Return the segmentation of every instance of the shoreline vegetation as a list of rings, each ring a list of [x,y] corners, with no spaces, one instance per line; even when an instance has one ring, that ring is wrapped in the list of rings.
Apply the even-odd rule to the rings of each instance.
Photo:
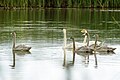
[[[42,8],[120,8],[120,0],[0,0],[0,9],[24,9],[39,8],[37,9]]]

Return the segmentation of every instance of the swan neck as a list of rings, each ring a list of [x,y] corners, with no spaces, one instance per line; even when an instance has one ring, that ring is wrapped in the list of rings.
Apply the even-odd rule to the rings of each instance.
[[[64,48],[66,48],[67,40],[66,34],[66,30],[63,31],[64,35]]]
[[[87,34],[87,38],[88,36],[87,41],[87,46],[89,46],[90,36],[88,32]]]
[[[97,43],[97,39],[98,39],[97,35],[95,35],[95,41],[94,50],[96,47]]]
[[[16,35],[14,33],[13,38],[13,50],[15,48],[16,40]]]
[[[73,53],[75,50],[75,41],[73,37],[72,41],[73,39]]]
[[[87,40],[87,35],[85,35],[84,39],[83,44],[86,44]]]
[[[73,65],[75,61],[75,42],[74,38],[72,38],[73,42]]]

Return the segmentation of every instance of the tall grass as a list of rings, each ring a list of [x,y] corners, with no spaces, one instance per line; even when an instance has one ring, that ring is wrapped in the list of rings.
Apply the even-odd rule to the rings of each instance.
[[[36,8],[43,7],[43,8],[46,7],[58,8],[62,7],[65,8],[82,7],[82,8],[85,7],[98,7],[105,8],[105,7],[109,8],[113,7],[115,8],[119,8],[120,6],[120,0],[0,0],[0,7],[9,8],[18,8],[16,7],[23,8],[28,8],[26,7],[30,8],[28,7],[33,8],[34,8],[38,7]]]

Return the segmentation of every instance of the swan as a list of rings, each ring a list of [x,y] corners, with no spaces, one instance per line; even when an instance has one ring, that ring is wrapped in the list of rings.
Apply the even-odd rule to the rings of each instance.
[[[12,47],[13,51],[28,51],[32,48],[25,45],[21,44],[17,46],[16,45],[16,33],[14,32],[11,33],[13,37],[13,49]]]
[[[89,46],[89,36],[88,38],[89,34],[84,34],[88,37],[87,40],[87,45],[82,45],[84,46],[78,47],[79,48],[75,49],[75,53],[78,53],[76,54],[81,55],[85,57],[85,62],[86,60],[88,64],[89,62],[89,55],[92,54],[93,54],[94,49],[91,49]],[[74,44],[74,41],[73,42]]]
[[[113,51],[117,48],[113,48],[106,45],[101,45],[103,46],[98,46],[96,50],[98,52],[115,52]],[[98,36],[96,36],[97,39],[95,40],[98,40]]]
[[[73,49],[73,43],[67,44],[67,38],[66,33],[66,29],[63,29],[64,39],[64,47],[62,48],[67,49]],[[75,41],[76,48],[80,47],[82,45],[86,43],[82,43],[76,42]],[[84,42],[86,40],[82,41]]]
[[[85,37],[83,42],[85,46],[86,44],[87,46],[87,42],[86,41],[89,36],[90,39],[90,36],[87,30],[86,29],[82,29],[81,32],[85,34],[83,34]],[[96,45],[101,46],[103,43],[99,41],[97,41]],[[89,45],[94,45],[95,43],[95,41],[89,41]],[[88,35],[88,36],[87,37],[87,35]]]
[[[89,61],[89,54],[94,54],[95,60],[95,64],[97,67],[97,62],[96,49],[96,42],[98,41],[96,41],[93,49],[90,47],[89,47],[88,43],[89,45],[89,37],[88,39],[87,46],[83,46],[76,49],[75,48],[76,44],[75,46],[75,41],[73,37],[71,37],[71,38],[73,42],[73,64],[75,60],[75,53],[77,53],[79,55],[84,55],[86,59],[86,57],[88,57],[87,60],[88,63]]]
[[[87,45],[91,45],[88,47],[91,47],[92,50],[94,46],[96,45],[96,51],[99,52],[115,52],[113,51],[117,48],[108,47],[108,46],[103,44],[102,42],[98,41],[98,36],[100,35],[96,34],[98,35],[95,35],[96,40],[94,41],[89,41],[89,44]],[[82,29],[81,32],[85,34],[82,35],[85,35],[84,43],[87,44],[86,41],[87,39],[85,38],[90,38],[88,31],[86,29]],[[97,44],[95,44],[95,43],[96,43]]]
[[[84,35],[86,36],[84,37],[87,37],[87,43],[88,44],[84,43],[85,44],[87,45],[83,45],[82,46],[75,49],[75,51],[77,54],[86,53],[91,53],[92,54],[94,50],[95,49],[92,49],[89,45],[89,34],[88,33]],[[86,38],[84,41],[86,42],[85,40],[86,40]]]

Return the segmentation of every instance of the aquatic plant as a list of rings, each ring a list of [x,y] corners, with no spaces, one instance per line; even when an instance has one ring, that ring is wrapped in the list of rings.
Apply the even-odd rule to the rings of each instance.
[[[96,7],[103,8],[107,7],[109,8],[113,7],[116,8],[120,7],[119,3],[120,5],[120,0],[0,0],[0,7],[9,8],[19,8],[17,7],[22,8],[34,8],[38,7],[37,8],[41,7],[45,8],[45,7],[60,8],[62,7],[63,8],[79,7],[83,7],[81,8],[86,7]]]

